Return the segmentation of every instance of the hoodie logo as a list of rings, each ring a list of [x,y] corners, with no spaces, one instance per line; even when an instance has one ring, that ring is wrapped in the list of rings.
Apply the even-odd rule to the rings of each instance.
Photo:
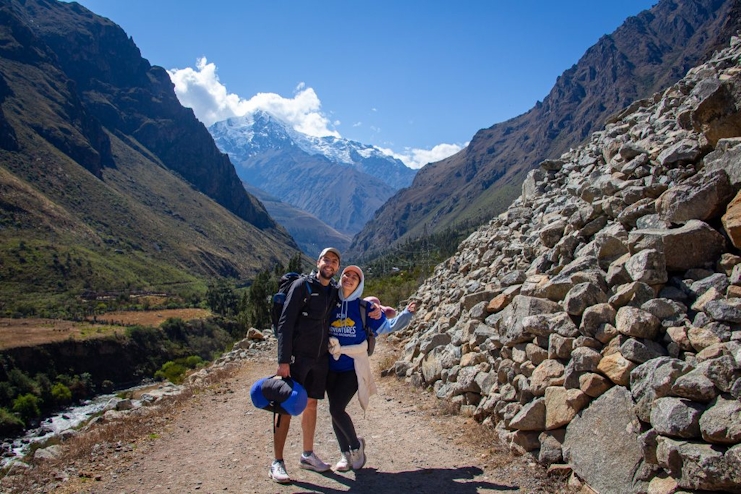
[[[335,336],[345,336],[354,337],[357,331],[357,327],[355,321],[350,318],[343,318],[345,319],[340,319],[333,322],[330,327],[330,335]]]

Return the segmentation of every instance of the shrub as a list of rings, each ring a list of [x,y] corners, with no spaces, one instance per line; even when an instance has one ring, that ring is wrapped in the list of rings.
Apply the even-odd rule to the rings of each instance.
[[[5,437],[12,437],[21,433],[24,428],[23,422],[15,415],[5,408],[0,408],[0,436]]]
[[[168,380],[174,384],[178,384],[182,382],[187,369],[184,365],[171,361],[167,361],[155,374],[155,379]]]
[[[27,425],[33,420],[38,418],[41,414],[39,403],[40,400],[35,396],[31,394],[26,394],[20,396],[13,401],[13,412],[17,414],[23,422]]]
[[[188,368],[193,369],[197,367],[202,366],[204,361],[203,360],[200,356],[195,355],[191,356],[190,356],[185,359],[185,364]]]
[[[91,375],[88,373],[83,373],[78,376],[76,375],[68,385],[74,400],[78,401],[93,395],[95,390]]]
[[[40,391],[36,382],[20,369],[14,368],[8,372],[8,381],[17,392],[17,394],[34,394],[39,395]]]
[[[0,407],[12,406],[12,400],[16,397],[16,392],[10,383],[6,381],[2,381],[0,384]]]
[[[65,385],[59,382],[52,387],[51,393],[55,403],[59,405],[68,405],[72,400],[72,393],[70,389]]]
[[[155,378],[160,379],[166,379],[175,384],[181,384],[188,369],[193,369],[203,365],[203,360],[200,356],[194,355],[188,357],[176,359],[175,361],[167,361],[155,374]]]

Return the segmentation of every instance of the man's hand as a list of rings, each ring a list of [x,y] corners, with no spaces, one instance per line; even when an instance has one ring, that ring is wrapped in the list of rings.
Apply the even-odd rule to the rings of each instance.
[[[290,365],[287,363],[280,363],[277,370],[276,375],[284,378],[286,377],[290,377]]]
[[[416,301],[408,304],[407,309],[409,312],[414,313],[416,312],[417,305]]]
[[[375,304],[369,303],[369,305],[374,308],[368,312],[368,316],[369,316],[373,319],[380,319],[382,311],[381,310],[379,306]]]

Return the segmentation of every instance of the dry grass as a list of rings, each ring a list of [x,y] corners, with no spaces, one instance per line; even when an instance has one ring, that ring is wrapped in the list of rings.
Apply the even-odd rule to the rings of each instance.
[[[115,327],[110,325],[49,319],[16,319],[0,318],[0,350],[24,346],[33,346],[70,339],[86,339],[100,337],[125,332],[125,327]]]
[[[22,319],[0,318],[0,351],[5,349],[23,346],[33,346],[70,339],[80,340],[101,337],[124,332],[126,326],[137,325],[158,327],[169,318],[179,318],[184,320],[201,319],[211,316],[211,312],[204,309],[167,309],[148,311],[122,311],[108,313],[85,322],[80,322],[52,319],[34,318]]]
[[[203,319],[208,317],[212,314],[209,310],[196,308],[188,308],[186,309],[163,309],[148,311],[117,311],[104,314],[96,317],[96,321],[110,324],[125,325],[137,325],[159,327],[163,322],[169,318],[179,318],[186,321],[196,319]]]

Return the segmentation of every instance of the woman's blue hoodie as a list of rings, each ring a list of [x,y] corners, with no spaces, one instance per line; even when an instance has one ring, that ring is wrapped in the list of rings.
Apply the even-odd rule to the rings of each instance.
[[[360,280],[359,284],[351,295],[345,299],[341,286],[339,292],[340,302],[333,310],[330,316],[330,326],[329,335],[337,338],[341,346],[361,344],[368,337],[362,322],[360,302],[364,287],[364,280]],[[352,357],[343,354],[337,361],[330,353],[329,358],[329,370],[335,372],[344,372],[354,370],[354,363]],[[385,314],[381,313],[381,319],[373,319],[367,315],[366,320],[367,328],[378,334],[380,329],[388,324]],[[371,302],[367,302],[367,312],[372,311],[374,306]]]

